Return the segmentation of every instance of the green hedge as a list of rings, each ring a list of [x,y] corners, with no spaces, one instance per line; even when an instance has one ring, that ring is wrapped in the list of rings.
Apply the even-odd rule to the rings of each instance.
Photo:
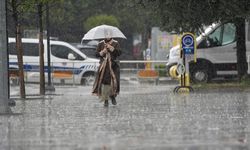
[[[160,65],[156,65],[154,66],[156,71],[158,72],[160,77],[166,77],[166,65],[164,64],[158,64]]]

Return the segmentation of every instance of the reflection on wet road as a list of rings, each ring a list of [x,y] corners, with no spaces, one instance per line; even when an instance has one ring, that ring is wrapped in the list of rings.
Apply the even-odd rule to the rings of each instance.
[[[90,94],[91,87],[82,87],[78,86],[70,87],[56,87],[56,95],[47,96],[43,98],[23,100],[17,100],[17,106],[12,109],[14,113],[13,115],[0,116],[0,149],[3,150],[101,150],[125,150],[129,149],[136,150],[168,149],[173,150],[196,150],[200,149],[213,150],[245,150],[249,149],[249,133],[250,129],[249,120],[249,102],[250,94],[247,92],[208,92],[196,93],[188,95],[174,95],[172,92],[174,86],[162,85],[157,86],[144,84],[146,85],[134,85],[123,86],[120,94],[117,100],[119,105],[105,108],[102,103],[99,103],[98,99]]]

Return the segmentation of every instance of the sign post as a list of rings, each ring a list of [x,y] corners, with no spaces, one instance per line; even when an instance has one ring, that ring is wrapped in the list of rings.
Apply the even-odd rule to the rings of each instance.
[[[195,63],[196,61],[196,43],[195,36],[191,33],[186,33],[182,36],[181,41],[181,54],[182,62],[177,65],[177,71],[180,75],[180,86],[177,86],[174,90],[174,92],[193,92],[193,88],[190,85],[190,80],[189,63],[190,61],[194,60]]]

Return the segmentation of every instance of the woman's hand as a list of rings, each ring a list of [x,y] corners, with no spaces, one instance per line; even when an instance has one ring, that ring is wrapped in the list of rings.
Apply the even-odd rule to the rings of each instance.
[[[102,57],[103,56],[106,54],[107,54],[108,50],[107,52],[107,48],[105,48],[99,53]]]
[[[108,46],[106,46],[109,51],[112,52],[114,51],[114,47],[109,44],[106,45]]]

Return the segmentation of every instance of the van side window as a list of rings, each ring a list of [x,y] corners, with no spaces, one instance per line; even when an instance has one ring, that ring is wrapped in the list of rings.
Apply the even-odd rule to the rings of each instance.
[[[235,25],[231,23],[228,23],[224,25],[223,37],[222,41],[222,45],[226,45],[231,43],[235,41],[236,29]]]
[[[221,37],[222,27],[224,26],[222,26],[218,28],[208,36],[207,40],[209,40],[207,42],[209,47],[214,47],[222,45],[221,44],[220,40],[221,42]]]
[[[230,23],[227,23],[219,27],[211,33],[206,37],[205,38],[198,46],[198,48],[207,48],[221,46],[229,44],[235,41],[235,35],[236,29],[234,24]]]
[[[22,43],[23,51],[23,56],[39,56],[39,47],[38,43]],[[8,46],[9,54],[12,55],[17,55],[16,44],[17,43],[9,43]]]
[[[207,48],[219,46],[221,45],[221,37],[222,27],[224,26],[221,26],[215,30],[203,39],[201,43],[199,44],[197,48]]]
[[[74,60],[83,60],[85,59],[71,49],[65,46],[57,45],[51,45],[51,54],[55,56],[56,57],[63,59],[68,59],[68,54],[71,53],[75,56],[76,59]]]

